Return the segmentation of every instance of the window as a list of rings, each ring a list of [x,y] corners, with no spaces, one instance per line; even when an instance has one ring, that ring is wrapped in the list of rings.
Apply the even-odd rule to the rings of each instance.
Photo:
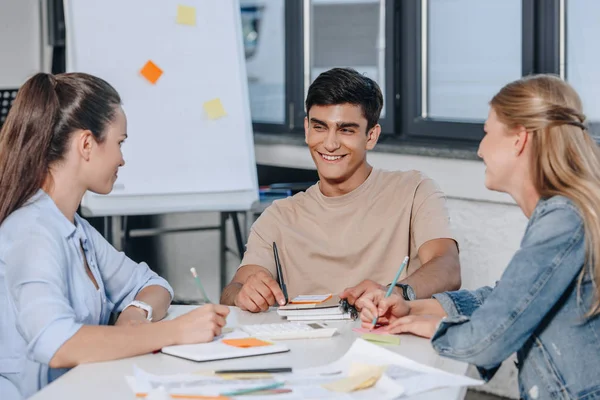
[[[477,142],[483,135],[483,122],[487,116],[489,99],[505,84],[533,70],[534,9],[532,0],[496,0],[483,2],[476,0],[422,0],[401,3],[398,37],[401,42],[401,61],[398,67],[401,72],[402,79],[400,91],[402,100],[397,111],[402,117],[398,132],[408,140],[417,138],[430,140],[437,139]]]
[[[285,53],[284,2],[278,0],[259,3],[255,1],[241,0],[242,33],[245,52],[250,100],[251,115],[254,122],[284,124],[286,119],[285,64]]]
[[[600,2],[593,0],[579,0],[575,1],[569,0],[566,4],[566,58],[565,62],[566,78],[578,92],[582,99],[584,112],[592,123],[600,124],[600,54],[597,50],[597,39],[600,35]]]
[[[427,28],[428,42],[427,49],[426,102],[421,113],[432,119],[450,120],[483,121],[487,118],[489,100],[506,83],[521,77],[522,68],[521,47],[522,30],[520,22],[522,18],[521,0],[486,1],[474,0],[430,0],[427,10]]]
[[[310,70],[309,84],[321,73],[335,67],[350,67],[374,80],[379,84],[384,95],[384,104],[386,103],[385,88],[385,49],[385,0],[365,0],[361,1],[335,0],[311,0],[310,21],[310,54],[309,58]],[[385,118],[385,107],[382,111],[382,118]]]
[[[594,50],[594,38],[600,34],[600,2],[593,0],[265,0],[241,0],[254,126],[256,132],[303,133],[304,101],[309,84],[322,72],[334,67],[351,67],[380,83],[385,103],[381,121],[386,140],[426,143],[441,146],[472,146],[481,139],[490,98],[506,83],[532,73],[554,73],[564,75],[580,93],[589,119],[600,124],[600,98],[596,95],[600,90],[600,56]]]

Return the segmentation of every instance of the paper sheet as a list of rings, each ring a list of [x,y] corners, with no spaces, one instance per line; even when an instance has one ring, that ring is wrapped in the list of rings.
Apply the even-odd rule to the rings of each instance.
[[[236,347],[245,348],[268,346],[273,345],[273,343],[258,339],[254,338],[241,338],[239,339],[224,339],[221,341],[225,344]]]
[[[290,301],[291,304],[318,304],[323,302],[326,301],[332,297],[331,293],[327,294],[315,295],[301,295],[297,296]]]
[[[216,98],[211,100],[204,103],[203,107],[209,119],[213,120],[221,118],[227,115],[227,114],[220,99]]]
[[[390,335],[388,332],[384,331],[385,327],[379,327],[375,329],[361,328],[353,328],[352,330],[357,333],[361,333],[363,334],[368,333],[382,335]]]
[[[147,80],[154,85],[158,81],[163,74],[162,69],[155,64],[152,60],[149,60],[142,68],[139,73]]]
[[[225,392],[264,385],[277,382],[285,382],[284,389],[291,389],[292,393],[283,393],[277,397],[283,400],[312,399],[364,400],[377,398],[379,400],[391,400],[403,395],[408,396],[444,387],[470,386],[483,384],[483,382],[460,375],[450,374],[435,368],[423,365],[384,348],[361,339],[357,339],[345,355],[333,363],[319,367],[296,370],[292,373],[274,374],[272,379],[238,380],[224,379],[214,376],[194,374],[184,374],[165,376],[151,375],[138,368],[134,371],[134,376],[126,377],[128,383],[135,393],[147,393],[161,386],[171,394],[215,396]],[[372,379],[373,386],[369,386],[369,380],[356,379],[361,384],[353,387],[355,391],[342,393],[325,389],[332,383],[348,378],[353,373],[375,370],[387,366],[379,379]],[[261,398],[248,395],[243,398]]]
[[[196,7],[191,6],[178,5],[177,10],[177,16],[176,21],[178,24],[192,26],[196,26]]]
[[[369,388],[375,385],[381,377],[387,366],[378,366],[354,363],[351,366],[347,377],[333,382],[322,385],[325,388],[332,391],[346,393]]]
[[[396,335],[382,334],[366,333],[361,336],[362,339],[378,344],[396,345],[400,345],[400,336]]]

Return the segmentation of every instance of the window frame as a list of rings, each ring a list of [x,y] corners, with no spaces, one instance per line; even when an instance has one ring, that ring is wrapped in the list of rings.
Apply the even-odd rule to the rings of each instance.
[[[402,117],[397,130],[406,138],[449,139],[463,141],[479,141],[483,136],[483,122],[456,121],[432,118],[422,115],[422,28],[422,19],[423,3],[429,0],[398,2],[399,23],[395,25],[400,29],[397,35],[399,39],[401,59],[415,59],[414,63],[400,63],[399,67],[401,79],[399,91],[402,101],[396,113]],[[534,19],[535,13],[534,0],[522,0],[522,67],[522,76],[534,72]]]

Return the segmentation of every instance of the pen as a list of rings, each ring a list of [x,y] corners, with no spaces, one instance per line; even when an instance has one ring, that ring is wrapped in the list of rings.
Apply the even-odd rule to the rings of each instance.
[[[211,302],[206,293],[202,285],[200,280],[194,267],[193,266],[190,270],[194,278],[196,285],[204,299],[206,303],[211,303]]]
[[[264,373],[291,373],[293,368],[287,367],[283,367],[281,368],[267,368],[251,369],[229,370],[218,370],[213,373],[217,374],[231,374]]]
[[[285,286],[282,270],[280,261],[278,253],[277,246],[275,242],[273,242],[273,248],[274,258],[276,266],[277,276],[278,280],[284,296],[286,305],[288,302],[288,295],[286,285]]]
[[[255,392],[265,390],[278,388],[284,385],[284,382],[277,382],[275,383],[266,385],[258,386],[253,388],[243,389],[233,391],[222,393],[221,392],[221,396],[236,396]]]
[[[409,259],[407,255],[399,268],[395,277],[388,289],[387,294],[386,292],[385,298],[388,298],[391,294],[399,278]],[[376,324],[378,319],[378,315],[376,315],[373,319],[372,324],[373,328],[374,328]]]

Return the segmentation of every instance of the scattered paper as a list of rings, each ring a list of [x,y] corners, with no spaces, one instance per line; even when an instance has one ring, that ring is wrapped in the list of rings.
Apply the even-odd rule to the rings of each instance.
[[[225,344],[236,347],[245,348],[268,346],[273,345],[273,343],[258,339],[254,338],[240,338],[238,339],[224,339],[221,341]]]
[[[162,69],[157,66],[153,61],[149,60],[143,67],[140,71],[140,74],[151,83],[155,85],[163,73]]]
[[[269,379],[273,378],[272,374],[268,373],[231,373],[227,374],[213,374],[223,379],[227,380],[231,380],[240,379],[238,380],[247,379]]]
[[[447,373],[441,370],[418,363],[385,348],[358,338],[344,356],[332,363],[323,366],[303,369],[296,369],[291,373],[274,374],[271,379],[224,379],[216,375],[183,374],[160,376],[150,374],[138,368],[134,369],[134,375],[125,378],[135,394],[141,397],[161,387],[172,396],[217,396],[222,393],[281,382],[285,383],[281,389],[292,389],[291,393],[284,394],[286,400],[314,399],[363,400],[377,399],[382,400],[391,400],[403,396],[410,396],[438,388],[480,385],[484,382],[460,375]],[[350,387],[353,391],[341,392],[328,389],[332,383],[334,389],[342,388],[346,390]]]
[[[205,111],[209,118],[209,119],[214,120],[223,117],[227,115],[225,110],[219,98],[216,98],[209,101],[205,102],[203,106]]]
[[[326,389],[337,392],[346,393],[369,388],[374,386],[381,377],[387,366],[378,366],[354,363],[351,366],[347,377],[330,383],[321,385]]]
[[[316,304],[321,303],[326,301],[332,297],[332,294],[324,294],[320,295],[300,295],[296,297],[289,302],[292,304]]]
[[[178,5],[177,10],[177,16],[176,23],[183,25],[196,26],[196,7],[191,6]]]
[[[256,380],[250,381],[238,380],[234,381],[221,379],[217,377],[202,376],[195,374],[154,375],[134,366],[134,376],[130,376],[126,377],[128,383],[136,395],[136,397],[144,397],[157,392],[165,392],[172,396],[206,396],[207,398],[226,399],[229,397],[220,397],[221,393],[274,383],[273,379],[265,380]]]

